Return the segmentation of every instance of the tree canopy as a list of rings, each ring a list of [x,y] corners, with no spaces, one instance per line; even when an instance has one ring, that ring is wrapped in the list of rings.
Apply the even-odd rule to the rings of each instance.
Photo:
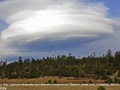
[[[61,55],[49,57],[44,57],[41,59],[37,59],[31,58],[33,59],[26,58],[24,59],[20,56],[17,61],[12,62],[8,64],[7,63],[7,62],[0,61],[0,77],[3,78],[10,78],[8,79],[15,78],[34,78],[48,76],[57,76],[61,78],[64,77],[85,78],[84,77],[88,74],[93,74],[95,79],[100,79],[107,80],[110,78],[107,76],[112,75],[114,75],[117,71],[118,73],[118,75],[116,76],[120,77],[120,51],[116,51],[114,55],[113,55],[111,50],[108,50],[106,54],[102,56],[96,56],[95,51],[93,55],[90,55],[86,57],[78,58],[73,55],[70,53],[67,55]],[[120,80],[116,79],[115,78],[116,82],[120,81]]]

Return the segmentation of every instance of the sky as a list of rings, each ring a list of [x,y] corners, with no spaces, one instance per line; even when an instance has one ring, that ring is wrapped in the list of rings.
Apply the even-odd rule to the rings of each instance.
[[[38,57],[57,55],[61,55],[65,54],[66,55],[71,52],[73,55],[83,57],[83,56],[87,56],[95,52],[97,56],[104,54],[109,49],[110,49],[114,52],[120,50],[120,42],[119,38],[120,34],[120,0],[0,0],[0,59],[9,59],[15,57],[21,56],[26,57],[33,57],[40,58]]]

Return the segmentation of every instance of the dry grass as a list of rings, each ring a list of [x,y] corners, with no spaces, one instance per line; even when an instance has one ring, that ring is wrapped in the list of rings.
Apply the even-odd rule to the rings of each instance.
[[[43,86],[37,87],[33,87],[35,86],[31,87],[7,87],[7,90],[97,90],[98,86],[78,86],[74,87],[70,86],[61,86],[63,87],[59,86],[55,86],[47,87],[49,86],[45,87],[41,87]],[[106,90],[120,90],[120,86],[106,86],[106,88],[105,86]]]
[[[68,80],[68,78],[66,77],[64,77],[61,79],[57,77],[43,77],[45,78],[40,77],[42,78],[28,79],[0,79],[0,84],[6,83],[7,84],[22,83],[20,84],[24,83],[29,84],[29,83],[38,84],[43,83],[43,84],[47,82],[49,80],[53,80],[51,81],[58,80],[56,81],[60,84],[63,83],[61,84],[72,83],[78,83],[76,84],[84,82],[88,83],[86,82],[90,81],[85,79],[81,80]],[[97,90],[98,86],[15,86],[11,87],[13,86],[9,86],[8,85],[7,90]],[[106,88],[105,86],[106,90],[120,90],[120,86],[106,86]],[[92,80],[93,83],[102,83],[105,81],[97,80],[99,81]]]
[[[61,79],[58,77],[43,77],[45,78],[41,77],[40,78],[30,79],[0,79],[0,84],[5,83],[9,84],[10,83],[29,83],[38,84],[43,83],[43,84],[47,82],[49,80],[53,80],[51,81],[57,80],[58,84],[69,84],[67,83],[79,84],[84,82],[87,83],[89,82],[89,78],[88,80],[84,79],[86,80],[81,79],[83,80],[68,80],[68,78],[66,77],[61,78]],[[101,80],[97,80],[99,81],[93,80],[92,79],[92,83],[102,83],[105,81]]]

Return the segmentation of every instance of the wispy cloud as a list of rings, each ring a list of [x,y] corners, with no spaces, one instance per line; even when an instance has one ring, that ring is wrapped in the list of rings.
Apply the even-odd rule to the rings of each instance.
[[[117,25],[117,21],[113,19],[108,17],[108,10],[109,10],[104,4],[99,2],[97,3],[91,3],[85,2],[82,0],[30,0],[23,0],[25,1],[17,0],[7,0],[1,3],[0,4],[0,11],[1,13],[0,18],[2,19],[10,25],[6,29],[1,32],[0,46],[0,50],[4,51],[0,53],[1,58],[2,57],[10,55],[16,55],[23,54],[25,55],[29,50],[29,53],[35,52],[44,52],[52,50],[59,50],[68,48],[73,47],[71,48],[76,48],[76,46],[78,46],[86,44],[99,40],[106,38],[114,34],[115,30],[115,26]],[[7,50],[7,55],[6,53]]]

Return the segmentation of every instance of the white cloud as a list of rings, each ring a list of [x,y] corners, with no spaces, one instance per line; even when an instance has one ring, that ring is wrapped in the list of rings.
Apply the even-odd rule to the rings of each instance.
[[[116,21],[112,19],[107,17],[108,12],[108,8],[102,3],[86,3],[81,0],[45,0],[47,1],[41,0],[23,0],[25,1],[17,0],[7,0],[4,2],[0,3],[0,11],[1,13],[0,18],[7,22],[9,24],[8,28],[2,31],[1,34],[1,46],[0,50],[4,51],[9,50],[8,55],[21,53],[22,51],[28,49],[26,50],[37,48],[35,47],[39,45],[38,50],[42,50],[45,51],[42,49],[49,47],[48,49],[55,47],[55,49],[58,48],[63,48],[67,46],[68,44],[75,43],[73,46],[81,44],[85,44],[108,37],[113,34],[114,34],[115,30],[114,28]],[[4,52],[0,53],[1,56],[7,55]]]

